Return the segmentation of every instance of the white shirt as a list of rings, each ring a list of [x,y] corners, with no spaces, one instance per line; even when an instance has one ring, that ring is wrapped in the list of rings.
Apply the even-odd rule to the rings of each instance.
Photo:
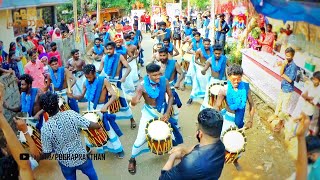
[[[320,85],[317,87],[314,86],[312,82],[307,84],[306,83],[303,93],[306,93],[307,91],[308,97],[313,97],[313,103],[316,104],[319,102],[320,96]],[[303,100],[302,111],[307,114],[305,115],[311,116],[313,115],[316,109],[316,106],[313,105],[309,102],[308,102],[303,99],[304,101]]]
[[[86,119],[79,114],[72,110],[67,110],[69,111],[59,112],[55,115],[49,118],[48,122],[44,124],[41,130],[41,138],[43,153],[50,153],[54,152],[55,154],[64,155],[70,154],[70,155],[74,154],[83,156],[81,155],[86,155],[86,151],[82,144],[81,135],[80,137],[81,128],[88,128],[90,124],[90,121]],[[73,167],[81,165],[87,160],[82,158],[72,160],[73,159],[57,159],[59,162],[68,167]]]

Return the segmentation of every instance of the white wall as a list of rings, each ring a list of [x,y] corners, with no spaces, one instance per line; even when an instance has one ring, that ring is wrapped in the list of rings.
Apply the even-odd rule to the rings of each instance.
[[[4,42],[5,50],[6,51],[8,51],[10,42],[15,41],[14,32],[13,34],[13,29],[11,26],[8,30],[7,25],[7,11],[5,10],[1,10],[0,13],[0,40]],[[12,13],[10,9],[9,12],[9,18],[8,18],[11,23],[12,21]]]

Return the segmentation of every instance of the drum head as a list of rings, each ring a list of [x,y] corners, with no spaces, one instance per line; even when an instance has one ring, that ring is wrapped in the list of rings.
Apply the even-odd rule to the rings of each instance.
[[[160,120],[156,120],[156,121],[151,122],[148,127],[148,133],[151,138],[155,140],[164,140],[168,138],[171,134],[170,129],[167,123],[164,122]]]
[[[222,142],[223,142],[227,151],[232,153],[236,153],[240,151],[244,148],[246,141],[245,143],[245,138],[241,132],[232,130],[233,131],[230,131],[226,132],[222,138]]]
[[[217,85],[212,85],[210,88],[210,93],[214,95],[218,95],[220,90],[223,86],[219,84],[215,84]]]
[[[93,122],[97,123],[99,119],[97,118],[99,117],[96,113],[92,112],[89,112],[85,114],[84,113],[83,117],[92,122]]]

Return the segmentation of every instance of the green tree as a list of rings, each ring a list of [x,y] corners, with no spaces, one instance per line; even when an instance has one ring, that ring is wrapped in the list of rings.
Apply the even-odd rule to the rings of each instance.
[[[203,10],[207,8],[206,7],[211,5],[211,3],[210,5],[211,1],[205,0],[190,0],[190,4],[192,8],[195,6],[198,8]]]

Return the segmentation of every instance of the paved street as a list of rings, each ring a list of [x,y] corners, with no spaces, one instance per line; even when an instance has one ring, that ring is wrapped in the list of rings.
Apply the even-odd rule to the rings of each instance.
[[[248,142],[246,151],[240,159],[243,170],[242,172],[237,172],[233,165],[225,165],[221,179],[271,179],[284,179],[291,175],[294,170],[294,164],[284,147],[260,121],[256,114],[254,127],[246,132]],[[138,127],[134,130],[130,130],[130,121],[122,121],[118,122],[125,135],[120,138],[126,154],[124,159],[119,159],[113,154],[107,152],[105,161],[94,161],[94,165],[100,179],[117,180],[125,180],[129,179],[138,180],[154,180],[158,179],[160,172],[168,157],[167,155],[161,156],[157,156],[150,153],[137,157],[137,172],[135,177],[128,173],[127,169],[128,163],[131,153],[131,148],[136,137]],[[179,91],[179,94],[184,104],[181,110],[179,119],[184,140],[186,145],[194,145],[196,142],[195,134],[196,130],[195,122],[201,104],[195,102],[190,106],[185,105],[188,99],[191,89],[188,88],[184,91]],[[37,179],[55,179],[59,180],[63,178],[59,165],[54,161],[41,161],[40,166],[35,171]],[[143,44],[145,59],[148,61],[152,55],[153,40],[151,39],[149,34],[145,34]],[[140,112],[142,103],[133,109],[134,117],[138,124],[141,114]],[[80,172],[78,172],[78,179],[86,179],[86,177]],[[143,76],[146,70],[143,69]],[[258,101],[255,96],[255,101]]]

